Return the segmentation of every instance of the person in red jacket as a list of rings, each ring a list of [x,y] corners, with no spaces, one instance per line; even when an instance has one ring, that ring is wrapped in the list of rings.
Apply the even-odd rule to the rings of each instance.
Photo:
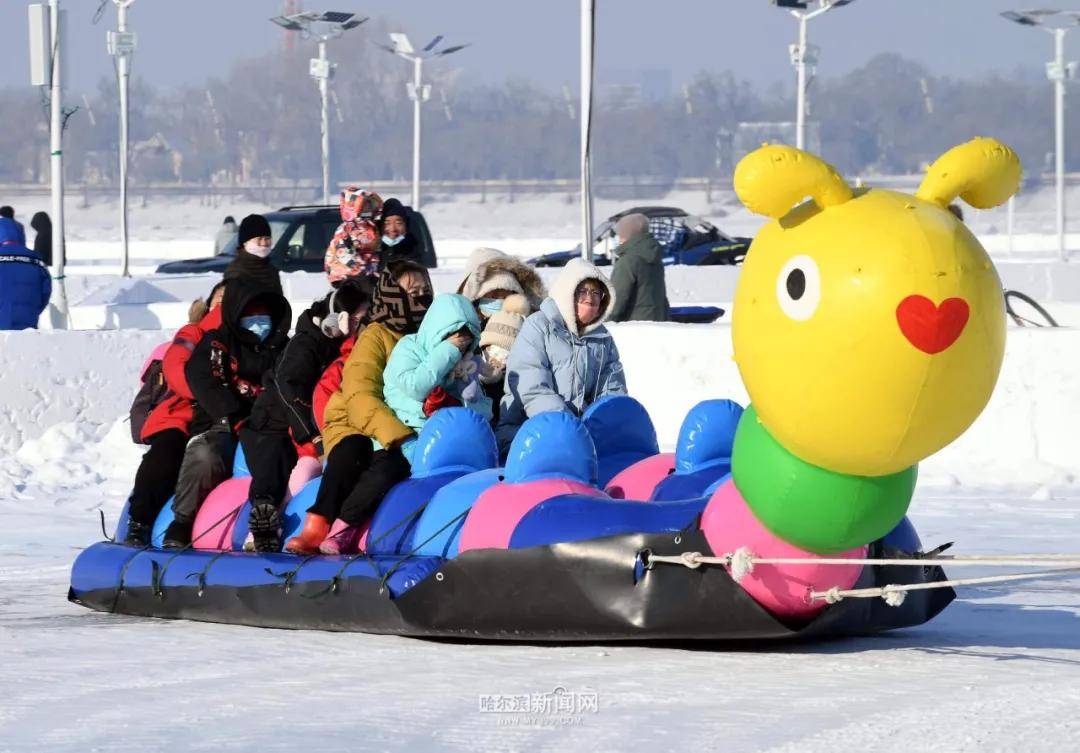
[[[150,447],[141,460],[129,500],[128,530],[125,543],[138,546],[148,546],[154,521],[174,491],[189,435],[189,428],[194,415],[193,396],[184,372],[192,353],[204,334],[221,325],[220,305],[226,285],[223,280],[212,289],[207,304],[197,300],[189,312],[189,323],[177,332],[162,359],[162,374],[169,392],[151,411],[142,429],[140,439]]]

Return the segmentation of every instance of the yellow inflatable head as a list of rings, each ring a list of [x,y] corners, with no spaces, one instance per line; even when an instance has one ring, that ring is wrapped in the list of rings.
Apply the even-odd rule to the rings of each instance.
[[[832,167],[809,153],[783,145],[766,145],[743,158],[735,171],[735,191],[748,209],[775,218],[759,232],[748,252],[734,298],[733,333],[736,362],[758,414],[770,433],[791,452],[808,462],[840,473],[879,476],[906,469],[958,438],[986,406],[998,375],[1004,352],[1005,314],[1000,280],[986,252],[972,233],[945,208],[958,195],[974,207],[985,208],[1005,202],[1019,187],[1020,164],[1012,149],[994,139],[980,138],[951,149],[933,164],[915,196],[882,189],[852,189]]]

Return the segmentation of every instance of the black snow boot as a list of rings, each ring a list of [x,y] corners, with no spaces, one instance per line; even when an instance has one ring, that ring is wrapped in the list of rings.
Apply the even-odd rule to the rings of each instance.
[[[193,521],[186,521],[178,519],[174,519],[167,528],[164,535],[163,548],[168,549],[181,549],[187,547],[191,544]]]
[[[249,529],[254,539],[255,551],[260,552],[281,552],[280,519],[276,506],[271,499],[254,499],[249,518]]]
[[[129,517],[128,522],[127,533],[123,543],[132,546],[145,547],[150,544],[152,526],[137,521]]]

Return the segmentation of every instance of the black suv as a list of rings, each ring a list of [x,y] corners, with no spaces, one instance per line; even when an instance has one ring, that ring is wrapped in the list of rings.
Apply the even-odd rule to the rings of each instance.
[[[272,248],[269,259],[273,265],[283,272],[323,272],[325,252],[341,220],[339,208],[335,206],[310,205],[306,206],[289,206],[263,214],[271,226]],[[157,273],[186,273],[223,272],[238,252],[235,237],[221,253],[214,257],[168,262],[157,267]],[[423,264],[431,269],[437,266],[437,259],[431,234],[422,213],[407,208],[408,231],[422,251]]]

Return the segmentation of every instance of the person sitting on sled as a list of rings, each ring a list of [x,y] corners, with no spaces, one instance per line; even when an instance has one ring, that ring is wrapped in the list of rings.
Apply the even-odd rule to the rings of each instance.
[[[343,342],[357,332],[371,302],[371,286],[366,277],[352,276],[340,281],[338,287],[324,298],[315,302],[297,318],[295,332],[266,384],[266,388],[255,400],[249,421],[240,429],[239,436],[252,477],[249,495],[251,506],[249,525],[257,551],[281,551],[278,509],[285,497],[289,476],[298,459],[298,450],[318,458],[323,455],[322,438],[312,410],[312,395],[323,372],[338,356]]]
[[[153,523],[175,489],[189,436],[190,424],[194,415],[193,395],[184,372],[193,351],[206,332],[220,326],[221,318],[220,304],[227,284],[221,280],[212,289],[206,301],[197,298],[189,309],[189,322],[178,331],[162,356],[157,377],[162,380],[166,391],[156,404],[149,406],[149,411],[138,430],[141,443],[149,445],[136,473],[134,486],[129,499],[126,544],[138,546],[149,546]]]
[[[195,514],[210,491],[231,475],[239,428],[248,418],[256,399],[262,391],[265,375],[275,367],[287,343],[291,317],[290,305],[282,295],[253,285],[241,278],[229,281],[222,303],[222,326],[206,333],[194,350],[185,371],[195,402],[195,414],[191,424],[192,439],[188,442],[177,482],[173,504],[174,520],[165,532],[165,548],[182,548],[190,545]]]
[[[305,519],[301,533],[286,543],[286,550],[296,553],[309,553],[319,550],[332,555],[347,549],[358,539],[358,528],[390,488],[410,474],[409,464],[401,453],[400,445],[413,436],[412,430],[399,420],[383,400],[383,372],[393,349],[403,336],[416,332],[432,299],[432,284],[426,268],[409,262],[392,262],[381,272],[366,322],[346,360],[338,387],[326,403],[322,433],[327,460],[317,496]],[[343,533],[327,538],[331,524],[338,517],[348,526]]]
[[[589,405],[605,396],[627,394],[625,377],[618,350],[611,335],[603,324],[615,301],[615,293],[612,285],[597,267],[580,259],[573,259],[564,267],[538,311],[527,318],[511,348],[506,366],[506,382],[496,434],[502,455],[507,452],[516,433],[527,418],[546,412],[558,411],[580,416]]]
[[[462,394],[466,386],[475,381],[475,364],[472,358],[480,337],[480,321],[468,297],[456,294],[444,294],[437,297],[425,315],[417,333],[404,337],[392,353],[383,375],[385,401],[401,422],[413,430],[414,435],[402,443],[401,450],[407,461],[411,463],[416,437],[430,416],[439,408],[463,405]],[[475,402],[466,405],[490,420],[491,412],[490,401],[479,391],[475,391]]]

